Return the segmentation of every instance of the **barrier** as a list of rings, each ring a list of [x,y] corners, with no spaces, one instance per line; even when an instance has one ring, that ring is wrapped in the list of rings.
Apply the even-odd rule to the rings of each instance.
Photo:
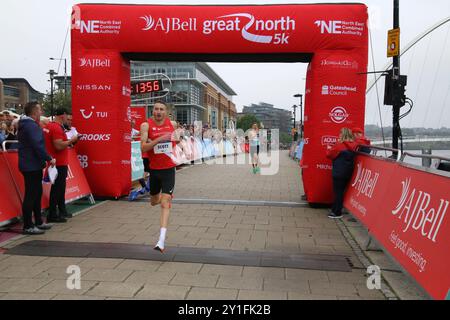
[[[144,174],[144,165],[142,159],[141,146],[139,141],[133,141],[131,144],[131,181],[136,181],[142,178]]]
[[[295,152],[297,147],[297,143],[296,142],[292,142],[289,153],[289,157],[293,159],[295,159]]]
[[[202,158],[207,159],[214,157],[220,157],[226,155],[233,155],[240,152],[236,151],[231,141],[225,141],[218,143],[213,142],[209,139],[201,140],[197,137],[184,137],[176,147],[175,147],[173,156],[171,156],[172,160],[178,165],[189,164],[193,161],[201,160]],[[133,141],[131,144],[131,181],[133,182],[138,180],[143,177],[144,169],[141,156],[140,141]]]
[[[370,156],[358,155],[355,161],[355,168],[344,202],[345,207],[368,228],[370,233],[399,264],[435,299],[445,299],[450,287],[450,259],[448,255],[450,239],[450,224],[449,220],[450,202],[450,175],[436,171],[426,171],[391,160],[383,160]]]
[[[204,146],[200,138],[196,137],[195,139],[194,137],[194,146],[195,144],[194,151],[195,149],[194,157],[194,161],[197,161],[202,159],[203,152]]]
[[[301,160],[303,155],[304,144],[303,140],[298,146],[295,153],[295,159]]]
[[[0,223],[10,220],[15,217],[20,217],[21,213],[22,201],[24,196],[25,188],[23,176],[18,168],[18,154],[17,150],[12,150],[2,153],[0,161],[0,181],[2,184],[2,194],[0,194],[2,198],[0,205]],[[94,203],[90,188],[81,166],[80,160],[84,166],[88,165],[83,158],[79,159],[74,149],[69,149],[69,160],[65,199],[67,204],[90,195],[91,203]],[[51,183],[43,183],[43,194],[41,202],[42,209],[48,208],[51,187]],[[13,191],[15,189],[15,197]]]
[[[2,187],[0,194],[0,226],[6,225],[12,220],[17,217],[21,215],[21,211],[22,203],[17,187],[14,181],[10,171],[8,168],[8,163],[6,157],[4,156],[6,152],[0,151],[1,154],[0,159],[0,184]]]

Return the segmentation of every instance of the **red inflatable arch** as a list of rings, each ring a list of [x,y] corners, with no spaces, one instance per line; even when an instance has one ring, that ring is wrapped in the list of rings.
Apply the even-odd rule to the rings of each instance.
[[[309,62],[306,86],[305,117],[304,130],[306,142],[303,162],[303,181],[309,203],[330,203],[333,197],[331,183],[331,163],[325,158],[326,144],[336,140],[341,127],[364,126],[366,77],[360,74],[367,71],[368,50],[367,7],[362,4],[337,4],[238,6],[183,6],[80,4],[73,7],[72,28],[72,70],[73,118],[79,131],[84,134],[79,146],[79,154],[87,157],[87,176],[94,195],[114,197],[128,194],[130,187],[130,60],[190,61],[289,62]]]

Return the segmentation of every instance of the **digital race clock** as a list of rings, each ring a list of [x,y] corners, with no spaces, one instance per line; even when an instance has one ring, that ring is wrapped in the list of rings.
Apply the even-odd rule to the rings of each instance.
[[[131,94],[141,94],[146,93],[157,92],[163,90],[162,85],[162,80],[149,80],[151,81],[136,82],[131,84]]]

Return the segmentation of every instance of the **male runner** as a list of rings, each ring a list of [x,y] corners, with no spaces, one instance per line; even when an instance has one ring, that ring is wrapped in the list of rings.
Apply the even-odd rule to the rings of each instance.
[[[170,120],[167,115],[167,106],[162,102],[155,102],[153,109],[153,117],[149,119],[141,125],[141,149],[143,154],[147,152],[150,164],[150,186],[151,206],[161,205],[160,230],[160,235],[159,240],[153,249],[164,252],[164,245],[171,205],[172,195],[174,190],[176,165],[173,161],[173,152],[177,142],[175,139],[175,130],[177,126],[176,122]]]

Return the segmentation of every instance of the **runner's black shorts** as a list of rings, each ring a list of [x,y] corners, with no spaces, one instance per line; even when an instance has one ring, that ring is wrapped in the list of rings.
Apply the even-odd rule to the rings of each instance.
[[[176,168],[158,170],[150,169],[150,195],[156,195],[160,193],[171,195],[173,194],[175,183],[175,176]]]
[[[149,160],[149,158],[142,158],[144,167],[144,171],[148,173],[150,173]]]

